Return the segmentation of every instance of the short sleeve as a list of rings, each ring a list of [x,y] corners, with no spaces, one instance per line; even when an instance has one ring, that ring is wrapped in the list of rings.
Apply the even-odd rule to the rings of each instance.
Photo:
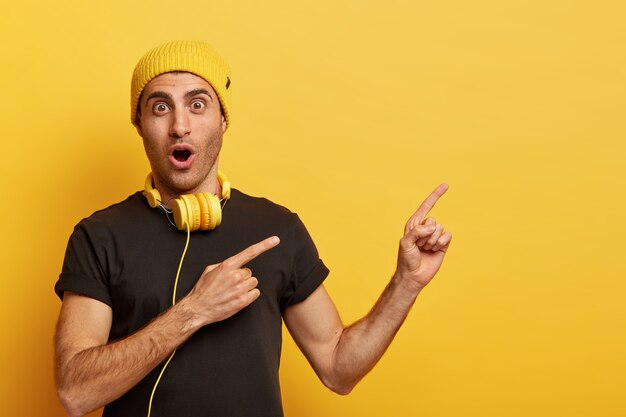
[[[72,291],[88,297],[93,298],[111,306],[112,304],[107,282],[106,274],[101,259],[104,257],[102,253],[98,254],[91,237],[83,223],[81,222],[75,228],[69,240],[64,259],[62,270],[58,280],[55,285],[55,292],[62,300],[64,291]],[[104,247],[101,251],[106,250]]]
[[[318,252],[310,235],[301,221],[298,216],[294,214],[291,230],[292,265],[291,274],[288,286],[281,298],[281,310],[284,311],[286,307],[296,304],[303,301],[316,289],[321,285],[328,275],[329,271],[320,258]]]

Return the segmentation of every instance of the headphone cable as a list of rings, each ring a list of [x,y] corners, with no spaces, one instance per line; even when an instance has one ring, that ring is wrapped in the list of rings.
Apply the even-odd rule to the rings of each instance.
[[[190,239],[190,228],[188,223],[187,226],[187,237],[185,246],[181,257],[176,275],[172,297],[172,306],[174,306],[176,302],[177,285],[178,285],[179,278],[183,263],[189,245]],[[147,417],[150,417],[151,413],[153,399],[157,387],[165,370],[176,353],[177,349],[173,351],[164,365],[158,377],[152,390],[149,402]]]

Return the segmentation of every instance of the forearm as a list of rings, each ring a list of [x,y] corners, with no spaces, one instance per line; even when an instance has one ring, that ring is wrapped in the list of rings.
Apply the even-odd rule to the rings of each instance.
[[[407,316],[422,287],[409,280],[394,275],[370,312],[363,318],[343,330],[335,348],[331,367],[332,383],[331,388],[340,393],[345,394],[349,393],[360,380],[372,369],[382,356],[388,347]]]
[[[59,343],[63,335],[57,335],[57,386],[61,401],[70,415],[81,416],[114,400],[128,391],[191,336],[199,326],[184,299],[178,304],[151,322],[142,329],[123,339],[106,344],[82,349],[74,346],[64,346]]]

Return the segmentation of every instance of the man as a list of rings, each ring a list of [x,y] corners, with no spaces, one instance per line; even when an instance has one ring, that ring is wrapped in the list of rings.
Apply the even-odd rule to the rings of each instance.
[[[407,223],[401,239],[396,272],[369,315],[345,328],[322,283],[329,273],[304,227],[296,215],[270,202],[233,190],[217,169],[223,134],[230,123],[230,81],[228,67],[208,44],[184,41],[165,44],[147,53],[136,66],[131,87],[131,119],[143,141],[152,171],[143,194],[138,192],[122,202],[95,213],[77,225],[69,241],[63,269],[55,289],[63,301],[56,334],[57,387],[61,403],[70,416],[81,416],[106,404],[104,416],[282,416],[278,377],[282,319],[322,382],[336,393],[347,394],[383,355],[422,288],[429,283],[439,269],[452,236],[426,214],[448,187],[443,183],[424,202]]]

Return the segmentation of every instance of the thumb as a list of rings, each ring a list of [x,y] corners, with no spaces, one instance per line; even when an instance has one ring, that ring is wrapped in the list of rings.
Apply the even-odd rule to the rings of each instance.
[[[435,225],[418,225],[413,228],[406,233],[400,240],[400,247],[401,251],[407,254],[412,253],[417,250],[419,254],[419,249],[417,245],[417,241],[421,238],[429,236],[435,231]]]

